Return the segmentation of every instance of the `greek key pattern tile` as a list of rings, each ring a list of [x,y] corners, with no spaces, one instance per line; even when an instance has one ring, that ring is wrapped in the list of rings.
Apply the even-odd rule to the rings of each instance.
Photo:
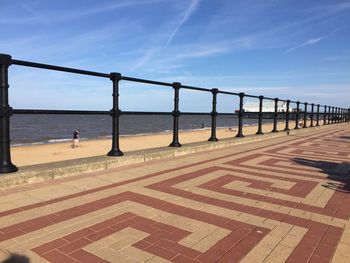
[[[207,262],[347,262],[350,255],[350,178],[350,129],[342,126],[319,130],[299,136],[290,136],[262,142],[153,162],[24,186],[20,186],[4,190],[0,194],[0,260],[5,259],[12,253],[28,256],[32,262]]]

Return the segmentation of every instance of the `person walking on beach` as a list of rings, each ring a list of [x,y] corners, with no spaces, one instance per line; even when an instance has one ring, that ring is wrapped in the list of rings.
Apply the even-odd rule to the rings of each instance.
[[[80,139],[79,135],[80,131],[79,130],[75,130],[75,132],[73,134],[73,139],[72,148],[76,148],[78,147],[79,139]]]

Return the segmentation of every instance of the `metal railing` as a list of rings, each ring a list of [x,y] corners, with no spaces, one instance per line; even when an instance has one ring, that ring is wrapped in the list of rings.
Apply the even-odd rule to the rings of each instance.
[[[182,115],[207,115],[211,116],[211,134],[208,141],[215,142],[219,141],[216,135],[216,121],[218,115],[238,116],[238,131],[235,137],[244,137],[243,130],[243,123],[244,117],[253,115],[257,116],[258,122],[258,128],[256,134],[263,135],[262,127],[263,119],[273,119],[273,128],[271,132],[278,133],[278,119],[284,118],[285,122],[285,126],[284,131],[290,131],[290,125],[291,117],[295,119],[295,125],[294,129],[306,128],[315,126],[319,126],[322,118],[322,125],[326,125],[336,123],[350,121],[350,109],[298,101],[284,100],[277,98],[271,98],[246,94],[223,91],[215,88],[211,89],[184,85],[178,82],[171,83],[128,77],[115,72],[109,73],[110,74],[44,64],[13,59],[10,55],[4,54],[0,54],[0,159],[0,173],[8,173],[17,171],[19,169],[11,162],[10,145],[10,117],[14,114],[70,114],[99,115],[110,115],[112,118],[112,146],[107,156],[122,156],[123,154],[119,145],[119,120],[121,115],[171,115],[173,118],[173,138],[170,147],[181,147],[179,140],[179,117]],[[31,109],[12,109],[9,104],[8,91],[9,86],[8,75],[8,70],[11,65],[15,65],[36,68],[58,71],[104,78],[111,80],[113,89],[113,108],[109,111],[79,110],[53,110]],[[121,111],[119,107],[119,85],[120,81],[128,81],[170,87],[174,89],[174,107],[172,112]],[[180,89],[194,90],[202,92],[207,92],[212,94],[212,108],[211,112],[180,112],[179,107]],[[239,97],[239,110],[236,112],[217,112],[217,95],[219,94]],[[243,108],[244,98],[254,98],[259,100],[259,111],[255,112],[245,112]],[[274,112],[263,112],[263,105],[266,100],[274,101]],[[286,111],[281,113],[278,109],[278,102],[286,102]],[[294,112],[290,111],[290,103],[295,103],[297,107]],[[300,118],[304,118],[303,127],[300,127]],[[310,126],[307,125],[308,117],[311,119]],[[311,111],[308,111],[308,105],[311,105]],[[304,110],[299,106],[304,105]]]

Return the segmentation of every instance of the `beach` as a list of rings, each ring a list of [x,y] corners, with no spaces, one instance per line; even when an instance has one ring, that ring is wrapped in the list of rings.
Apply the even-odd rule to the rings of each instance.
[[[12,162],[19,167],[23,166],[61,161],[96,156],[105,155],[111,150],[111,138],[107,138],[105,139],[101,139],[81,140],[78,148],[71,148],[71,141],[37,145],[32,145],[12,147],[11,150]],[[120,149],[124,152],[128,152],[137,150],[161,147],[166,147],[172,142],[172,132],[165,132],[146,135],[122,136],[120,138]],[[183,131],[179,132],[179,140],[181,144],[185,144],[194,142],[207,141],[211,133],[210,127],[205,129],[189,131]],[[228,128],[223,128],[217,129],[217,139],[231,138],[235,137],[237,133],[237,127],[233,127],[231,132]],[[257,125],[250,126],[244,126],[243,131],[244,135],[248,135],[255,134],[257,130]],[[273,127],[271,123],[263,125],[263,132],[267,133],[271,131]],[[283,130],[285,126],[284,122],[279,122],[278,129]],[[294,128],[294,122],[290,122],[290,128]]]

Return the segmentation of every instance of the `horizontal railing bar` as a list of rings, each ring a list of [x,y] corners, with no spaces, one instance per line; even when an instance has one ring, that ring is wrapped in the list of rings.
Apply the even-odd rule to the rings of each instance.
[[[161,112],[145,111],[147,112],[141,111],[122,111],[121,114],[124,115],[170,115],[173,113],[169,112]]]
[[[217,115],[230,116],[234,116],[239,114],[235,113],[228,113],[222,112],[224,113],[217,113]]]
[[[209,92],[213,91],[211,89],[196,87],[189,86],[185,85],[181,85],[181,88],[192,90],[196,90],[201,91]]]
[[[122,80],[130,81],[135,82],[150,84],[157,85],[166,86],[170,86],[170,87],[174,84],[170,83],[157,81],[142,79],[130,77],[122,76]]]
[[[218,93],[232,95],[239,95],[239,93],[230,92],[218,90]]]
[[[58,110],[36,109],[13,109],[13,114],[74,114],[101,115],[106,115],[110,114],[110,111],[83,110]],[[147,111],[121,111],[122,115],[172,115],[172,112]],[[211,115],[211,112],[181,112],[181,115]],[[224,112],[226,113],[216,113],[219,115],[236,115],[239,114],[234,112],[230,113]],[[244,115],[255,114],[259,114],[259,112],[254,112],[248,111],[243,112]],[[264,111],[263,110],[262,114],[274,114],[273,110],[268,112]],[[278,112],[279,115],[285,115],[287,112]],[[319,112],[320,115],[324,114],[328,114],[328,112]],[[299,111],[299,114],[304,114],[304,111]],[[289,112],[289,114],[296,114],[296,112]],[[305,113],[309,114],[312,112],[307,112]]]
[[[52,70],[72,73],[86,75],[101,77],[106,78],[110,78],[110,74],[103,73],[90,71],[83,70],[65,67],[51,65],[39,63],[30,62],[26,61],[16,60],[12,59],[12,64],[23,66],[38,68]]]
[[[62,114],[66,115],[68,114],[77,115],[81,114],[82,115],[106,115],[110,114],[110,111],[103,111],[83,110],[53,110],[33,109],[14,109],[13,112],[15,114]]]
[[[245,97],[255,98],[259,98],[259,96],[253,95],[245,94]]]
[[[206,116],[207,115],[211,115],[211,113],[207,112],[181,112],[181,115],[201,115]]]

